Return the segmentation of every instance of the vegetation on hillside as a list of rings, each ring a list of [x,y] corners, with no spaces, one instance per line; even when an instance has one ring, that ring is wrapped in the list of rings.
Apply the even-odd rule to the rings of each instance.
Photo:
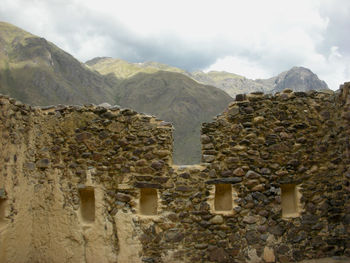
[[[200,133],[201,123],[211,121],[213,117],[223,111],[232,99],[230,96],[221,90],[211,86],[202,85],[182,74],[171,72],[161,71],[152,74],[140,73],[131,78],[126,79],[119,84],[117,93],[119,105],[127,107],[131,107],[137,111],[155,115],[161,119],[173,123],[175,128],[174,135],[174,159],[175,163],[187,164],[200,162]]]
[[[112,74],[119,79],[124,79],[132,77],[139,73],[147,73],[151,74],[160,71],[168,71],[172,72],[185,73],[185,71],[178,68],[155,62],[136,63],[132,63],[119,59],[110,58],[106,57],[99,58],[95,58],[86,62],[86,65],[104,75]]]
[[[193,79],[191,74],[183,70],[156,62],[132,63],[123,60],[110,58],[95,58],[85,63],[91,68],[102,74],[109,75],[113,75],[122,81],[117,85],[115,99],[116,103],[124,107],[130,107],[138,111],[154,115],[166,121],[172,122],[175,128],[174,135],[174,154],[173,158],[175,163],[188,164],[200,162],[200,133],[201,123],[211,121],[212,118],[224,110],[232,99],[228,94],[212,86],[202,84],[200,81]],[[231,77],[244,78],[231,73],[222,72],[212,72],[208,75],[217,81],[226,77]],[[197,76],[201,75],[198,71]]]
[[[114,104],[113,95],[114,97],[113,88],[117,82],[116,78],[107,78],[91,70],[70,55],[44,39],[35,36],[7,23],[0,22],[0,93],[7,94],[29,104],[35,105],[62,104],[100,103],[106,101]]]

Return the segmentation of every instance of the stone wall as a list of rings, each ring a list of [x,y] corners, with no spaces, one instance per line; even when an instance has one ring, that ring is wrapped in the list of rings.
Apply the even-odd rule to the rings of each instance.
[[[349,178],[345,175],[349,168],[349,157],[347,153],[349,145],[349,127],[341,115],[344,109],[343,102],[338,96],[321,93],[308,93],[286,91],[273,97],[258,93],[240,96],[230,106],[227,111],[214,122],[203,126],[203,160],[210,162],[210,170],[214,183],[231,181],[238,194],[236,213],[233,217],[225,217],[224,224],[234,220],[235,234],[235,242],[228,242],[222,247],[220,255],[224,254],[223,249],[229,255],[227,248],[238,241],[237,250],[240,259],[257,257],[285,262],[336,255],[349,254],[349,228],[348,223],[349,211],[345,211],[349,196]],[[281,188],[287,185],[298,186],[300,194],[300,207],[292,218],[282,218]],[[214,250],[221,246],[216,244]],[[255,262],[261,262],[260,258]]]
[[[0,262],[243,262],[295,262],[303,259],[342,255],[350,256],[350,162],[350,105],[349,84],[344,84],[340,93],[332,94],[312,92],[308,93],[285,91],[275,96],[260,94],[238,95],[235,101],[214,122],[202,124],[202,163],[198,165],[176,166],[172,164],[172,125],[150,116],[142,115],[128,109],[106,108],[89,105],[83,106],[62,106],[43,108],[29,107],[4,96],[0,97],[0,140],[2,147],[0,154]]]

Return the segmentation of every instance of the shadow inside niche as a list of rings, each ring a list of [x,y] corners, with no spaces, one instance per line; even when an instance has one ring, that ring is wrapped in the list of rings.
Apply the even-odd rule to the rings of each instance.
[[[5,199],[0,199],[0,226],[4,225],[6,222],[6,217],[5,219],[6,213],[6,206],[7,200]]]
[[[79,189],[80,201],[80,211],[83,221],[87,223],[91,223],[95,221],[95,197],[94,188],[90,187],[85,187],[87,188]]]
[[[148,188],[141,188],[140,191],[140,213],[143,215],[155,215],[157,214],[158,200],[157,191],[156,189]]]

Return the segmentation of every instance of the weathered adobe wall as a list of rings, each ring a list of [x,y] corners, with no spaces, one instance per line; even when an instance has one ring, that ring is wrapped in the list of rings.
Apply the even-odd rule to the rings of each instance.
[[[108,110],[97,107],[60,107],[44,110],[31,108],[4,97],[0,98],[0,132],[2,148],[0,155],[1,164],[0,185],[0,208],[3,212],[0,221],[0,262],[137,262],[132,258],[127,259],[128,251],[135,257],[139,257],[138,235],[134,227],[132,212],[137,210],[133,203],[124,201],[137,200],[138,189],[131,189],[128,195],[124,195],[123,185],[130,189],[134,175],[148,173],[154,176],[159,175],[169,167],[172,142],[171,126],[152,117],[137,114],[130,110]],[[92,209],[88,201],[94,198],[94,213],[82,212],[81,197],[85,191],[95,196],[87,198],[86,210]],[[135,237],[136,243],[131,242]]]
[[[0,262],[292,262],[308,258],[317,258],[336,255],[350,255],[350,206],[349,193],[350,167],[349,138],[350,106],[349,85],[345,85],[341,94],[283,92],[273,97],[260,94],[241,95],[212,123],[204,124],[202,130],[203,164],[190,166],[174,166],[171,161],[172,141],[172,126],[153,117],[138,114],[130,110],[108,109],[92,106],[80,107],[32,108],[5,97],[0,97],[0,135],[2,147],[0,154]],[[295,216],[287,219],[282,214],[283,199],[280,192],[289,185],[296,185],[301,195]]]

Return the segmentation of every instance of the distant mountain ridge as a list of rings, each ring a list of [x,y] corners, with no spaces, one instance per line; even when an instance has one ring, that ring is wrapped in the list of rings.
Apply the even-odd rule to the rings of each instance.
[[[200,83],[207,85],[211,85],[221,89],[228,93],[232,97],[240,93],[248,93],[256,91],[260,91],[266,93],[275,93],[283,90],[284,89],[291,89],[295,91],[322,90],[327,90],[328,88],[327,84],[318,78],[319,77],[309,69],[302,67],[294,67],[287,71],[283,72],[276,76],[268,79],[260,79],[252,80],[236,74],[223,71],[210,71],[206,73],[202,71],[188,72],[179,68],[155,62],[135,63],[131,63],[120,59],[106,58],[96,58],[86,62],[89,67],[103,74],[113,74],[119,78],[126,78],[131,77],[139,73],[155,73],[162,70],[172,72],[177,72],[185,75],[195,80]]]
[[[274,93],[282,91],[285,89],[290,89],[296,91],[304,91],[315,90],[319,91],[324,90],[329,90],[328,85],[324,81],[320,80],[316,74],[315,74],[309,69],[302,67],[294,67],[289,70],[284,72],[283,72],[276,76],[268,79],[258,79],[254,80],[239,76],[240,77],[232,76],[234,77],[229,76],[216,81],[212,79],[207,82],[225,91],[233,97],[240,93],[247,93],[256,91],[260,91],[266,93]],[[194,76],[195,79],[203,83],[207,83],[202,79]],[[223,75],[228,74],[225,72],[218,72],[217,75]],[[216,73],[209,72],[205,75],[209,76]]]
[[[86,62],[85,64],[92,69],[93,69],[104,75],[113,74],[120,79],[124,79],[132,77],[139,73],[147,73],[152,74],[161,71],[165,71],[181,73],[185,73],[185,71],[181,69],[156,62],[132,63],[124,60],[107,57],[97,57]]]

